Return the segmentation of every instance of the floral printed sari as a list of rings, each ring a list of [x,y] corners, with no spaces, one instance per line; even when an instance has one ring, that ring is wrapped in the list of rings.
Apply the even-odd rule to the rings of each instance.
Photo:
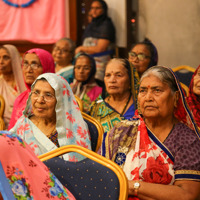
[[[63,146],[73,144],[82,146],[86,148],[91,149],[91,145],[89,133],[80,111],[78,105],[72,92],[71,88],[67,82],[64,78],[58,75],[51,73],[47,73],[39,76],[36,81],[44,77],[47,81],[55,91],[55,95],[57,101],[55,111],[56,109],[56,128],[58,135],[57,137],[59,146]],[[37,127],[29,118],[33,114],[31,110],[31,99],[29,94],[29,98],[27,102],[27,105],[23,113],[23,116],[19,119],[14,127],[10,131],[17,134],[20,137],[32,148],[36,155],[40,155],[50,151],[57,148],[56,144],[47,137],[44,133],[40,131]],[[81,155],[74,153],[70,153],[62,156],[66,160],[77,161],[83,159]],[[34,81],[32,88],[34,87],[35,83]]]
[[[76,199],[73,196],[48,169],[35,155],[34,153],[28,145],[16,135],[11,135],[6,132],[0,131],[0,159],[2,166],[14,196],[17,199],[30,199],[28,200],[35,199],[51,199],[72,200]]]

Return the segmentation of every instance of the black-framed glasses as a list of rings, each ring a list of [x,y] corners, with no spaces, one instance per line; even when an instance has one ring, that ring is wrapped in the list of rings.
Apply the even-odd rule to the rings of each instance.
[[[28,69],[29,65],[33,70],[34,68],[34,70],[39,68],[41,65],[37,63],[31,63],[31,64],[24,62],[22,65],[24,69]]]
[[[43,97],[44,101],[49,102],[53,101],[55,98],[55,96],[50,93],[49,92],[42,95],[40,95],[40,93],[36,91],[32,91],[31,94],[32,98],[36,100],[38,100],[39,97]]]
[[[69,52],[71,52],[67,49],[62,48],[64,49],[62,49],[56,46],[55,46],[53,50],[54,51],[58,52],[56,51],[58,51],[62,54]]]
[[[129,52],[129,57],[132,58],[132,59],[137,57],[138,59],[138,60],[142,61],[147,58],[150,58],[150,56],[146,56],[146,55],[141,53],[137,54],[134,52]]]

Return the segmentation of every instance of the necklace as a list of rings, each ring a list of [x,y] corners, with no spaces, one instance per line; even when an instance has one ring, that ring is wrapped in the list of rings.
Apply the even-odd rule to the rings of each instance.
[[[123,115],[130,101],[131,97],[131,92],[129,96],[129,97],[121,113],[119,114],[122,115]],[[110,96],[109,95],[107,102],[108,104],[110,100]]]

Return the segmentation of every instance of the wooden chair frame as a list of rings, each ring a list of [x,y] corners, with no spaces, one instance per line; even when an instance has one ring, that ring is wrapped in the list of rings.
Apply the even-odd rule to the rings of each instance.
[[[5,101],[3,97],[3,96],[0,95],[0,130],[5,130],[5,123],[3,119],[3,117],[5,106]]]
[[[78,96],[74,95],[79,107],[81,112],[83,111],[83,105],[82,101]]]
[[[128,181],[123,171],[117,164],[110,160],[109,160],[102,156],[92,151],[80,146],[74,145],[67,145],[46,153],[38,157],[41,161],[45,161],[52,158],[65,154],[65,153],[74,152],[78,153],[100,164],[108,168],[114,172],[118,178],[119,180],[120,189],[119,194],[119,200],[127,200],[128,198]]]
[[[5,107],[5,101],[3,97],[3,96],[0,95],[0,117],[4,118],[3,117],[3,115]]]
[[[102,143],[103,138],[104,130],[101,124],[98,120],[83,112],[80,113],[82,114],[83,118],[87,120],[95,125],[98,131],[98,139],[95,152],[97,152],[100,147]]]
[[[181,65],[179,66],[178,66],[174,68],[171,69],[174,71],[174,72],[182,70],[187,70],[191,72],[195,72],[196,69],[192,67],[185,65]]]

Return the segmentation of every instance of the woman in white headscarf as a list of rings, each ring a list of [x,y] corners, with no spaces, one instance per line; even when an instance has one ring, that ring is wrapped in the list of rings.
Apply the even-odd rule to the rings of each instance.
[[[62,77],[58,75],[51,73],[47,73],[39,76],[33,84],[31,88],[31,93],[28,98],[27,105],[23,113],[23,116],[19,119],[14,127],[10,131],[17,134],[19,136],[29,144],[37,156],[62,146],[73,144],[82,146],[86,148],[91,149],[90,139],[88,130],[83,119],[77,103],[73,94],[71,88],[66,80]],[[81,160],[83,157],[74,153],[71,153],[63,156],[64,160],[76,161]]]

